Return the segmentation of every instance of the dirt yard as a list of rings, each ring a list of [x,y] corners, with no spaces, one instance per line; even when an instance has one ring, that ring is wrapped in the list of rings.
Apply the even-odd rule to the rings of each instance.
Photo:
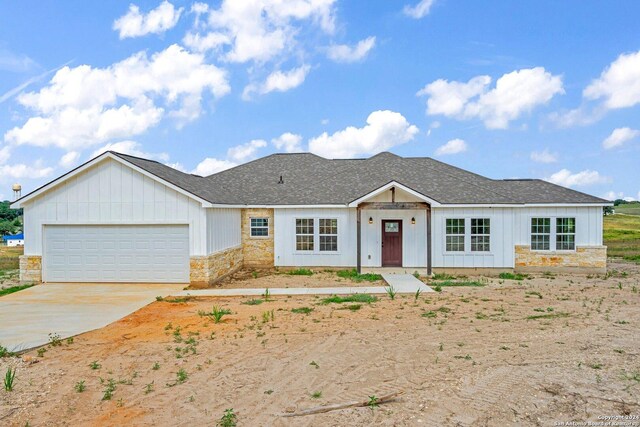
[[[248,298],[201,299],[178,302],[156,302],[106,328],[75,337],[74,342],[48,347],[41,358],[33,351],[23,358],[7,357],[0,361],[0,372],[4,375],[8,366],[18,367],[13,392],[0,391],[0,424],[16,426],[83,425],[115,426],[128,425],[188,426],[215,425],[227,409],[233,408],[239,426],[299,426],[532,425],[551,426],[558,421],[599,421],[599,416],[640,415],[640,266],[620,263],[609,277],[540,276],[522,281],[491,279],[485,287],[443,287],[441,293],[396,296],[395,301],[386,296],[371,304],[320,304],[320,297],[280,297],[254,305],[245,304]],[[281,415],[321,405],[361,400],[394,392],[404,393],[395,401],[372,408],[362,407],[292,418]],[[202,312],[211,312],[214,304],[232,311],[218,323]],[[308,314],[291,311],[304,306],[312,310]]]

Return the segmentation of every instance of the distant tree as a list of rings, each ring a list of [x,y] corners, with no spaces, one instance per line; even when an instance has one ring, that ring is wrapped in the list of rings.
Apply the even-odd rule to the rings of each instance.
[[[626,200],[620,199],[616,199],[614,202],[614,206],[617,206],[623,204],[627,204],[628,202]]]
[[[608,215],[614,214],[614,208],[611,206],[605,206],[603,209],[603,213],[605,216]]]
[[[0,235],[4,236],[5,235],[9,234],[13,234],[15,228],[12,223],[13,222],[7,221],[0,221]]]

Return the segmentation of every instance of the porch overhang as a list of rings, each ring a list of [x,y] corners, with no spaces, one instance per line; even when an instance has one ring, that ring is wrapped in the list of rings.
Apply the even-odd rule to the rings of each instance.
[[[412,189],[396,181],[392,181],[354,200],[348,204],[348,207],[357,207],[361,204],[365,202],[369,199],[374,197],[388,190],[395,188],[400,189],[410,194],[416,198],[428,204],[433,207],[439,207],[441,204],[437,201],[432,199],[427,196]]]

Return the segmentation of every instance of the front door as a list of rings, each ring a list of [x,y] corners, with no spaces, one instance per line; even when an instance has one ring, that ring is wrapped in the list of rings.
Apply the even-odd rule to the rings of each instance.
[[[382,220],[382,267],[402,267],[402,220]]]

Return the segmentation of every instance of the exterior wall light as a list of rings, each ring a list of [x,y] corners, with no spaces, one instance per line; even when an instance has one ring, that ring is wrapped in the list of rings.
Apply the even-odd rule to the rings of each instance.
[[[411,224],[414,225],[415,225],[416,222],[415,217],[412,217],[411,220]]]
[[[373,219],[370,215],[369,220],[369,224],[373,224]]]

